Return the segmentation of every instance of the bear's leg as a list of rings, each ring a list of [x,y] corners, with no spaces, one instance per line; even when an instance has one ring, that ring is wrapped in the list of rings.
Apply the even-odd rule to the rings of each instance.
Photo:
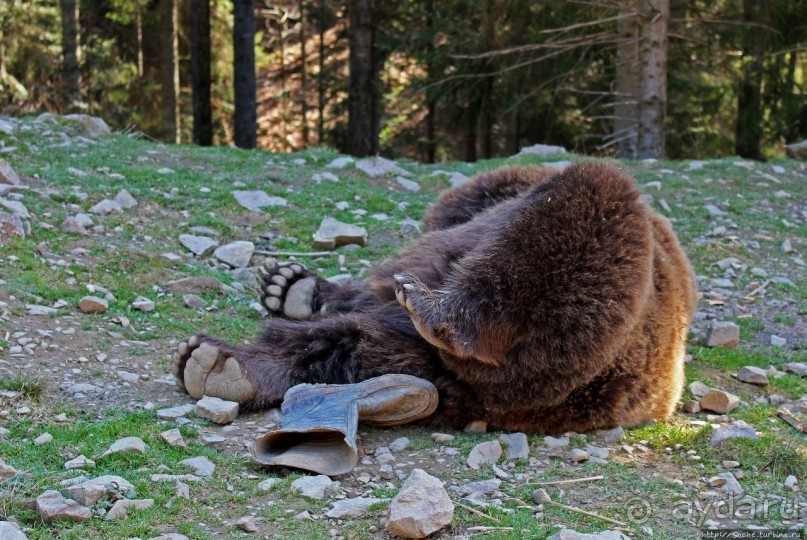
[[[309,320],[340,313],[365,310],[381,302],[361,283],[339,285],[317,276],[298,263],[286,263],[262,267],[261,303],[276,316],[298,320]]]
[[[419,336],[406,313],[397,303],[391,302],[371,312],[341,316],[315,321],[299,322],[276,319],[269,321],[257,345],[231,345],[205,335],[197,335],[182,343],[174,355],[172,368],[178,387],[197,399],[205,395],[239,402],[246,409],[258,409],[279,405],[287,389],[299,383],[347,384],[386,374],[397,373],[413,375],[433,382],[440,393],[441,402],[436,413],[429,420],[433,423],[462,427],[470,421],[485,418],[473,391],[444,369],[437,351]]]

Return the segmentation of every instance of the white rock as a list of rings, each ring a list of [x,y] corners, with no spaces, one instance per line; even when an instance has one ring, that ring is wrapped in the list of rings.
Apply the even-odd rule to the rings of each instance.
[[[411,441],[406,437],[400,437],[391,442],[388,447],[391,452],[396,453],[401,452],[407,448]]]
[[[550,448],[560,448],[568,446],[570,442],[568,437],[564,436],[555,438],[557,437],[545,436],[544,441],[545,445]]]
[[[336,158],[326,165],[327,168],[336,169],[342,169],[354,163],[355,160],[351,157],[344,156]]]
[[[618,531],[611,530],[589,534],[576,532],[576,531],[564,528],[547,539],[548,540],[630,540],[630,538]]]
[[[261,190],[254,190],[250,191],[233,191],[232,194],[241,206],[251,211],[261,213],[261,208],[266,207],[287,206],[287,200],[281,197],[270,196],[265,192]]]
[[[292,491],[298,492],[304,496],[313,499],[323,499],[325,495],[326,490],[332,486],[334,482],[327,476],[321,474],[316,476],[308,476],[302,477],[292,482],[291,487]]]
[[[135,453],[144,454],[149,446],[144,441],[138,437],[127,437],[114,441],[106,451],[102,453],[100,457],[104,457],[108,455],[119,453]]]
[[[325,515],[331,518],[338,519],[355,518],[360,517],[366,513],[370,506],[384,500],[373,497],[358,497],[351,499],[345,499],[334,502],[333,508],[327,511]]]
[[[573,462],[578,463],[590,460],[588,452],[578,448],[574,448],[569,453],[569,459]]]
[[[767,371],[755,366],[746,366],[740,369],[737,376],[739,380],[743,382],[760,386],[767,386],[769,383],[767,376]]]
[[[261,491],[269,491],[274,488],[277,483],[281,481],[279,478],[269,478],[259,483],[257,486]]]
[[[443,433],[431,433],[431,439],[439,443],[451,442],[456,438],[452,435]]]
[[[205,236],[198,236],[187,234],[181,234],[179,237],[179,242],[185,247],[197,256],[202,257],[210,255],[219,245],[218,241]]]
[[[204,456],[197,457],[186,459],[179,462],[180,465],[183,465],[192,469],[194,474],[200,477],[211,477],[215,469],[215,464],[208,458]]]
[[[116,373],[117,377],[126,382],[132,384],[136,384],[140,382],[140,377],[136,374],[128,371],[122,370],[118,370]]]
[[[133,309],[144,312],[149,312],[154,310],[156,306],[155,302],[149,299],[142,296],[138,296],[132,303],[131,306]]]
[[[323,249],[332,249],[338,246],[350,244],[357,244],[363,246],[366,244],[367,236],[367,230],[363,227],[341,222],[333,218],[329,217],[322,220],[318,230],[314,235],[313,247]]]
[[[0,212],[0,246],[7,244],[7,239],[13,236],[18,236],[22,238],[26,237],[25,226],[20,216],[12,213]]]
[[[385,527],[388,532],[406,538],[424,538],[452,522],[454,506],[440,480],[419,469],[414,469],[390,504],[385,523]]]
[[[0,159],[0,184],[19,186],[21,182],[19,176],[16,172],[10,165],[8,162],[1,158]]]
[[[236,527],[246,532],[253,533],[259,531],[257,524],[256,518],[251,516],[245,516],[238,519],[235,523]]]
[[[205,396],[197,402],[194,411],[196,415],[206,418],[217,424],[228,424],[235,420],[239,411],[239,406],[238,402],[226,401],[215,397]]]
[[[543,156],[541,155],[564,154],[568,152],[564,147],[551,145],[536,144],[531,146],[521,148],[517,155],[536,155]]]
[[[222,262],[233,268],[243,268],[248,265],[254,252],[255,248],[254,243],[247,241],[237,241],[219,247],[214,251],[213,255]]]
[[[417,182],[404,178],[400,176],[396,176],[396,180],[399,185],[406,190],[412,192],[419,192],[421,189],[421,185]]]
[[[771,335],[770,338],[770,342],[772,346],[781,347],[785,347],[787,344],[787,339],[776,335]]]
[[[121,213],[123,210],[121,206],[117,201],[109,199],[105,199],[95,204],[95,205],[90,208],[90,212],[101,215],[106,215],[114,213]]]
[[[727,473],[720,473],[717,477],[725,480],[725,483],[720,486],[718,486],[720,491],[730,493],[738,497],[740,497],[744,494],[744,490],[736,478],[732,473],[726,472]]]
[[[50,442],[54,440],[54,436],[47,432],[42,434],[34,439],[34,445],[39,446]]]
[[[394,161],[389,160],[382,157],[372,157],[357,161],[355,164],[356,168],[360,170],[370,177],[379,177],[389,175],[411,176],[414,174],[397,165]]]
[[[312,176],[313,180],[318,183],[327,180],[327,181],[338,182],[339,178],[335,174],[328,172],[323,172],[321,173],[317,173]]]
[[[19,528],[15,523],[8,521],[0,521],[0,539],[7,540],[28,540],[27,537]]]
[[[83,455],[79,456],[66,462],[64,466],[66,470],[72,470],[76,469],[81,470],[93,469],[96,465],[95,461],[92,460]]]
[[[183,417],[190,413],[194,411],[194,405],[190,404],[182,405],[158,410],[156,413],[157,418],[165,420],[174,420],[177,418]]]
[[[125,519],[130,511],[146,509],[154,505],[154,499],[122,499],[117,501],[116,501],[105,517],[106,520]]]
[[[182,436],[179,429],[173,429],[167,430],[160,433],[161,437],[171,446],[176,447],[188,447]]]
[[[76,501],[85,506],[91,506],[101,499],[114,492],[120,492],[124,493],[134,489],[134,486],[122,477],[113,475],[104,475],[63,489],[66,496]]]
[[[29,219],[31,216],[26,206],[22,203],[18,201],[13,201],[7,200],[0,198],[0,205],[11,211],[11,213],[16,215],[24,219]]]
[[[724,425],[716,428],[712,431],[710,443],[712,447],[718,446],[727,440],[735,438],[742,438],[752,440],[758,440],[758,435],[752,426],[741,420],[738,420],[728,425]]]
[[[501,457],[503,452],[499,440],[495,440],[478,444],[472,449],[466,461],[467,465],[473,469],[479,469],[480,466],[484,464],[492,464],[497,462]]]
[[[135,207],[138,203],[136,199],[125,189],[123,189],[116,195],[114,199],[122,209],[129,209]]]
[[[507,449],[507,460],[520,459],[529,459],[529,446],[527,436],[523,433],[513,433],[511,434],[504,434],[499,436],[499,440],[503,442]]]
[[[93,139],[99,138],[109,134],[111,131],[109,127],[103,119],[85,114],[69,114],[64,117],[68,119],[79,123],[83,129],[83,136]]]

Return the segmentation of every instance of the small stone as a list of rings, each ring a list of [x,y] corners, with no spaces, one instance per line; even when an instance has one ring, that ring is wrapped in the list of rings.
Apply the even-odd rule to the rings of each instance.
[[[108,512],[104,519],[110,520],[121,519],[125,518],[130,511],[135,510],[140,510],[149,508],[154,505],[154,499],[122,499],[115,502]]]
[[[788,475],[784,482],[784,486],[794,492],[799,490],[797,477],[793,475]]]
[[[421,469],[414,469],[390,504],[385,521],[385,529],[392,534],[406,538],[424,538],[449,524],[453,518],[454,506],[448,494],[439,479],[429,475]]]
[[[391,175],[412,176],[412,173],[400,167],[393,161],[380,157],[372,157],[360,160],[355,163],[356,168],[363,172],[368,176],[373,178]]]
[[[334,502],[332,509],[328,510],[325,515],[328,517],[336,519],[357,518],[363,516],[373,504],[381,502],[383,500],[373,497],[359,497],[351,499],[345,499]]]
[[[238,402],[226,401],[215,397],[205,396],[197,402],[194,411],[196,415],[206,418],[217,424],[228,424],[234,421],[238,414],[239,410],[239,406]]]
[[[739,326],[732,322],[720,321],[714,321],[711,326],[707,334],[706,345],[709,347],[737,348],[740,337],[740,331]]]
[[[771,335],[770,338],[770,342],[772,346],[781,347],[786,347],[787,345],[787,339],[784,338],[776,335]]]
[[[82,522],[90,519],[92,514],[90,509],[73,500],[68,499],[63,496],[58,491],[48,490],[38,497],[36,501],[38,511],[43,522],[62,521],[71,521]]]
[[[199,296],[194,294],[183,294],[183,302],[185,306],[191,309],[200,310],[204,309],[207,305],[207,302]]]
[[[356,161],[351,157],[343,156],[336,158],[326,165],[327,168],[336,169],[343,169]]]
[[[466,425],[463,431],[467,433],[473,433],[482,434],[487,432],[487,421],[483,420],[475,420]]]
[[[312,178],[317,184],[323,181],[327,181],[338,182],[339,178],[335,174],[328,172],[324,172],[320,173],[317,173],[312,176]]]
[[[589,453],[581,449],[576,448],[569,451],[569,458],[572,462],[577,463],[583,462],[589,460]]]
[[[278,478],[269,478],[259,483],[257,486],[261,491],[269,491],[274,488],[274,486],[281,480]]]
[[[769,383],[767,376],[767,371],[755,366],[747,366],[740,369],[737,376],[739,380],[743,382],[760,386],[767,386]]]
[[[419,192],[421,189],[421,185],[417,182],[404,178],[400,176],[396,176],[396,180],[399,185],[406,190],[412,192]]]
[[[787,253],[791,253],[793,250],[792,243],[790,239],[785,239],[781,244],[781,248],[782,252]]]
[[[139,375],[134,373],[123,370],[117,370],[116,373],[117,377],[130,384],[135,384],[139,383],[140,379]]]
[[[254,190],[252,191],[233,191],[232,194],[241,206],[253,212],[261,213],[263,207],[287,206],[287,200],[281,197],[270,196],[262,190]]]
[[[740,498],[744,493],[744,491],[737,479],[732,473],[726,472],[727,473],[722,473],[711,479],[717,483],[723,480],[723,483],[718,486],[720,490],[734,495]]]
[[[498,479],[491,479],[489,480],[485,480],[469,483],[459,486],[451,486],[451,491],[455,492],[462,497],[468,496],[474,493],[485,495],[499,489],[501,485],[502,481]]]
[[[211,477],[216,468],[214,463],[208,458],[204,456],[197,457],[186,459],[179,462],[178,464],[191,468],[196,476],[203,477]]]
[[[79,456],[66,462],[64,466],[66,470],[85,470],[94,468],[96,465],[95,461],[89,459],[83,455]]]
[[[701,411],[701,408],[698,400],[689,400],[684,403],[683,410],[688,413],[695,414]]]
[[[19,473],[13,466],[6,464],[2,458],[0,458],[0,480],[5,480],[15,476]]]
[[[688,386],[688,390],[696,397],[700,398],[706,395],[711,389],[710,387],[699,381],[695,381]]]
[[[306,497],[319,500],[323,499],[325,495],[325,491],[333,485],[333,481],[327,476],[321,474],[316,476],[308,476],[302,477],[292,482],[291,487],[292,491],[295,491]]]
[[[516,155],[520,156],[527,155],[536,155],[541,156],[567,153],[567,150],[561,146],[538,144],[530,146],[522,147]]]
[[[156,413],[157,418],[164,420],[174,420],[178,418],[182,417],[194,411],[194,405],[190,404],[187,404],[179,406],[157,410]]]
[[[503,452],[499,440],[495,440],[493,441],[489,441],[478,444],[472,449],[466,461],[467,465],[475,470],[480,468],[481,465],[488,464],[495,464],[501,457]]]
[[[198,236],[187,234],[181,234],[179,237],[179,242],[186,248],[199,257],[204,257],[210,255],[219,245],[218,241],[205,236]]]
[[[86,235],[87,231],[84,225],[81,224],[79,220],[75,217],[68,217],[62,222],[61,227],[63,231],[71,234]]]
[[[136,199],[125,189],[123,189],[116,195],[114,199],[122,209],[129,209],[135,207],[138,203]]]
[[[310,513],[306,510],[304,511],[299,513],[294,516],[293,519],[300,521],[312,520],[312,517]]]
[[[114,442],[100,457],[104,457],[108,455],[119,453],[132,453],[145,454],[148,447],[143,440],[138,437],[125,437]]]
[[[132,302],[131,307],[134,309],[143,312],[149,312],[154,310],[156,306],[155,302],[149,299],[142,296],[139,296]]]
[[[431,439],[439,443],[451,442],[456,438],[452,435],[443,433],[434,433],[431,435]]]
[[[715,205],[709,204],[704,207],[706,209],[710,216],[714,217],[718,217],[726,215],[726,212],[721,209]]]
[[[595,434],[608,444],[613,444],[622,440],[625,438],[625,430],[620,426],[609,430],[599,431]]]
[[[187,446],[179,430],[180,429],[173,429],[167,430],[160,433],[161,437],[172,447],[179,447],[183,448]]]
[[[736,438],[740,438],[752,440],[758,440],[758,435],[752,426],[741,420],[738,420],[728,425],[724,425],[717,428],[712,431],[710,443],[712,447],[718,446],[727,440]]]
[[[513,433],[511,434],[504,434],[499,436],[499,440],[503,442],[507,449],[507,460],[522,459],[529,459],[529,446],[527,436],[523,433]]]
[[[15,523],[8,521],[0,521],[0,539],[7,540],[28,540],[27,537],[19,528]]]
[[[548,540],[629,540],[631,539],[619,531],[611,530],[589,534],[576,532],[576,531],[564,528],[547,539]]]
[[[0,212],[0,246],[8,244],[8,239],[12,236],[17,236],[21,238],[26,238],[25,226],[20,216],[12,213]]]
[[[593,445],[587,444],[585,450],[589,455],[593,458],[604,460],[608,458],[610,451],[608,448],[598,447]]]
[[[81,126],[83,135],[88,138],[95,139],[102,137],[111,133],[110,128],[102,118],[97,117],[85,114],[69,114],[64,117],[67,119],[76,122]]]
[[[233,268],[242,268],[248,265],[255,250],[254,243],[247,241],[237,241],[218,247],[212,255],[222,262]]]
[[[803,377],[807,376],[807,364],[796,362],[791,362],[782,365],[782,371],[795,374]]]
[[[736,468],[740,466],[740,463],[736,461],[730,460],[724,460],[721,465],[725,468]]]
[[[54,440],[54,436],[47,432],[42,434],[34,439],[34,445],[39,446],[50,442]]]
[[[727,392],[720,390],[712,389],[699,401],[701,409],[707,410],[721,414],[725,414],[736,408],[740,403],[740,398]]]
[[[259,530],[257,523],[256,518],[252,516],[245,516],[238,519],[235,524],[237,528],[249,533],[253,533]]]
[[[104,313],[108,308],[108,302],[104,299],[94,296],[86,296],[80,300],[79,305],[80,310],[85,313]]]
[[[568,437],[565,436],[556,438],[549,436],[545,436],[544,441],[545,445],[550,448],[560,448],[568,446],[570,442]]]
[[[323,219],[316,233],[314,234],[313,247],[323,249],[332,249],[339,246],[351,244],[365,245],[367,238],[367,230],[363,227],[341,222],[333,218],[330,217]]]
[[[16,171],[12,168],[8,162],[1,158],[0,159],[0,184],[18,186],[21,184],[20,178]]]
[[[110,199],[105,199],[95,204],[95,205],[90,208],[90,212],[100,215],[107,215],[115,213],[121,213],[123,209],[118,202]]]
[[[150,540],[190,540],[187,536],[177,533],[170,533],[151,538]]]
[[[105,475],[64,488],[64,492],[66,496],[86,506],[91,506],[101,499],[106,497],[114,492],[123,493],[134,490],[134,486],[122,477],[113,475]]]
[[[407,448],[410,442],[408,438],[404,437],[396,439],[389,444],[389,450],[394,453],[398,453],[401,452]]]

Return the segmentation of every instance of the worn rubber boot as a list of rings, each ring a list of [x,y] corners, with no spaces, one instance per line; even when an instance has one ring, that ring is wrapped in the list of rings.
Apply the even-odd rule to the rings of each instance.
[[[400,374],[389,374],[352,384],[300,384],[289,389],[285,394],[281,409],[280,429],[265,434],[257,439],[253,449],[253,457],[261,464],[296,468],[331,476],[345,474],[354,468],[358,461],[356,437],[359,422],[380,426],[391,426],[415,421],[427,417],[435,411],[438,401],[437,389],[428,381],[412,376]]]

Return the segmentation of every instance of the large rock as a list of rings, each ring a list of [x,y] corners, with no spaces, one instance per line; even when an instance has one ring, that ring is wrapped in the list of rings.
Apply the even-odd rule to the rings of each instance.
[[[282,197],[270,196],[265,192],[260,190],[253,190],[249,191],[233,191],[232,194],[241,206],[251,211],[261,213],[261,208],[265,207],[286,206],[288,201]]]
[[[326,512],[326,516],[331,518],[338,519],[355,518],[360,517],[366,513],[370,506],[377,503],[382,502],[382,499],[371,497],[358,497],[351,499],[346,499],[337,501],[333,504],[333,508]]]
[[[521,148],[518,154],[519,156],[526,155],[537,155],[541,156],[545,155],[562,154],[568,153],[564,147],[551,145],[536,144],[531,146]]]
[[[782,365],[782,371],[795,374],[803,377],[807,376],[807,364],[796,362],[791,362]]]
[[[629,540],[631,539],[619,531],[609,530],[597,533],[582,533],[569,529],[562,529],[547,539],[550,540]]]
[[[138,437],[126,437],[115,441],[106,451],[102,453],[100,457],[105,457],[108,455],[120,453],[129,453],[144,454],[148,448],[148,446],[143,440]]]
[[[723,321],[714,321],[709,329],[706,340],[706,345],[709,347],[737,348],[740,336],[740,329],[735,323]]]
[[[473,469],[479,469],[482,464],[495,464],[501,457],[503,452],[499,440],[495,440],[478,444],[472,449],[466,461],[467,465]]]
[[[424,538],[450,523],[453,517],[454,505],[440,480],[419,469],[414,469],[390,504],[385,523],[386,530],[395,535],[405,538]]]
[[[104,475],[94,479],[88,480],[76,485],[67,487],[63,490],[66,496],[85,506],[91,506],[103,498],[114,493],[125,493],[130,490],[134,490],[134,486],[122,477],[113,475]]]
[[[73,500],[65,498],[62,494],[54,490],[48,490],[38,497],[36,501],[37,509],[43,522],[62,521],[71,521],[82,522],[90,519],[92,514],[90,509]]]
[[[291,490],[297,492],[306,497],[313,499],[320,499],[324,498],[326,490],[332,486],[334,482],[327,476],[322,475],[308,476],[302,477],[291,483]]]
[[[15,171],[4,159],[0,158],[0,184],[3,184],[15,186],[19,186],[21,182],[18,175]]]
[[[121,213],[123,209],[120,204],[116,201],[111,199],[104,199],[90,208],[90,212],[101,215],[107,215],[115,213]]]
[[[16,236],[23,238],[25,237],[25,227],[21,218],[17,215],[12,213],[0,212],[0,247],[8,244],[11,237]]]
[[[194,411],[196,415],[206,418],[217,424],[228,424],[234,421],[238,414],[240,405],[236,402],[223,400],[216,397],[205,396],[197,402]]]
[[[11,213],[17,215],[22,218],[27,219],[31,217],[31,216],[26,206],[22,203],[18,201],[7,200],[0,198],[0,206],[2,206],[9,210]]]
[[[27,537],[19,528],[15,523],[8,521],[0,521],[0,539],[5,540],[28,540]]]
[[[200,456],[198,457],[190,458],[180,461],[178,464],[191,468],[196,476],[205,477],[211,477],[216,468],[214,463],[208,458],[204,456]]]
[[[247,241],[237,241],[219,247],[214,252],[214,256],[222,262],[233,268],[242,268],[248,266],[255,249],[254,243]]]
[[[202,236],[198,236],[187,234],[181,234],[179,237],[179,242],[194,254],[201,257],[210,255],[219,245],[218,241],[208,237]]]
[[[80,310],[85,313],[104,313],[108,308],[108,302],[104,299],[94,296],[86,296],[80,300],[79,305]]]
[[[366,244],[367,236],[367,230],[363,227],[341,222],[333,218],[330,217],[323,219],[317,232],[314,234],[313,247],[321,249],[332,249],[338,246],[350,244],[357,244],[363,246]]]
[[[805,140],[785,146],[786,155],[792,159],[803,160],[807,160],[807,138]]]
[[[83,130],[82,134],[86,137],[94,139],[110,134],[111,130],[104,120],[100,118],[84,114],[68,114],[65,118],[78,122],[81,126]]]
[[[712,431],[710,445],[715,447],[720,445],[727,440],[735,438],[740,438],[752,440],[758,440],[758,436],[754,428],[742,420],[738,420],[728,425],[724,425],[717,428]]]
[[[412,176],[414,174],[397,165],[394,161],[389,160],[382,157],[372,157],[356,161],[355,167],[371,177],[380,177],[390,175]]]
[[[720,414],[725,414],[736,408],[740,403],[740,398],[723,390],[712,389],[704,396],[703,396],[699,402],[701,409],[711,411]]]

